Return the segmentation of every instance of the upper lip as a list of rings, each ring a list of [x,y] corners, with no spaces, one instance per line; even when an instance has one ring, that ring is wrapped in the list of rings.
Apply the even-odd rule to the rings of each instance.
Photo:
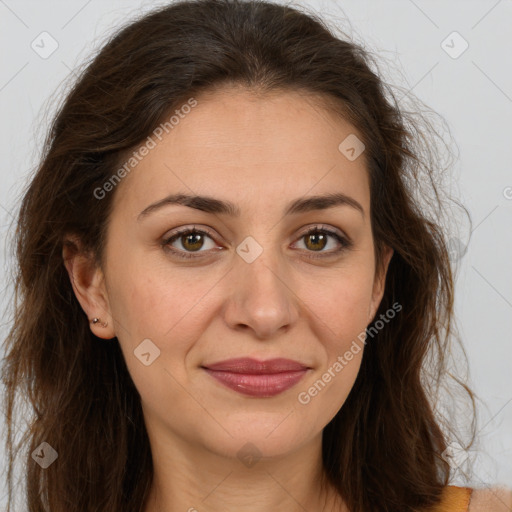
[[[261,361],[251,358],[236,358],[202,366],[211,370],[245,374],[273,374],[292,371],[299,371],[308,369],[308,366],[293,360],[282,358],[278,358]]]

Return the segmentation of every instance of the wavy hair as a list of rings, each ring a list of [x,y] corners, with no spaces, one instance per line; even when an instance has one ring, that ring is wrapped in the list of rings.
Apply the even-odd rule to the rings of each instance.
[[[139,395],[130,376],[117,340],[107,343],[92,334],[87,317],[76,299],[61,254],[69,234],[76,234],[99,265],[103,265],[106,228],[116,190],[99,201],[93,192],[108,180],[129,153],[190,96],[232,83],[262,93],[281,90],[310,92],[357,128],[363,137],[370,181],[371,221],[378,270],[381,266],[384,245],[395,249],[387,273],[385,292],[375,319],[398,302],[404,310],[367,344],[357,378],[345,403],[323,431],[322,455],[325,474],[353,512],[427,510],[437,503],[450,478],[450,466],[443,455],[449,440],[436,404],[436,393],[447,370],[447,358],[454,333],[454,271],[449,258],[449,247],[439,214],[445,206],[442,196],[439,136],[425,118],[406,112],[378,71],[371,52],[337,32],[316,14],[264,1],[220,0],[177,1],[132,20],[109,39],[85,66],[60,104],[45,141],[42,157],[21,198],[15,234],[14,322],[5,341],[6,353],[2,367],[7,425],[9,512],[13,500],[15,460],[22,448],[25,495],[29,512],[142,512],[153,477],[152,458]],[[44,441],[58,452],[58,458],[49,469],[42,469],[30,455]],[[16,404],[19,397],[27,401],[25,430],[16,427]],[[457,379],[471,398],[474,414],[474,395],[464,383]],[[24,435],[16,447],[15,438],[20,431]]]

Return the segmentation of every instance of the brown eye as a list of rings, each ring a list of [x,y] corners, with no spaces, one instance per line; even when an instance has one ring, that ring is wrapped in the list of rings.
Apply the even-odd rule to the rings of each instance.
[[[188,234],[182,235],[180,237],[182,245],[186,250],[195,251],[199,250],[203,246],[204,240],[202,240],[203,234],[198,232],[193,232]]]
[[[204,248],[205,241],[205,237],[210,238],[213,248],[215,245],[212,237],[208,232],[192,228],[186,228],[176,232],[161,242],[165,249],[180,257],[189,258],[197,257],[192,253],[197,253],[197,256],[201,256],[201,253],[210,252],[201,250]],[[180,242],[181,247],[173,245],[177,242]]]
[[[211,254],[210,250],[200,250],[205,248],[205,237],[211,240],[212,247],[205,249],[221,249],[220,247],[216,247],[212,235],[205,231],[189,227],[177,231],[168,237],[164,239],[161,243],[165,250],[180,258],[192,258],[199,257]],[[299,240],[304,243],[305,249],[302,251],[307,253],[307,257],[312,258],[333,257],[352,247],[352,242],[335,231],[317,226],[302,235]],[[327,248],[331,240],[338,242],[334,247],[329,250],[323,250]],[[182,247],[174,245],[179,242]]]
[[[317,226],[304,233],[299,240],[304,243],[306,253],[319,253],[317,254],[308,254],[307,256],[311,258],[318,258],[335,256],[352,247],[352,242],[335,231]],[[331,250],[323,250],[328,246],[331,239],[337,242],[334,246]]]
[[[327,244],[327,240],[328,236],[319,232],[316,232],[305,235],[304,238],[306,241],[305,245],[310,249],[314,251],[320,250],[324,249]]]

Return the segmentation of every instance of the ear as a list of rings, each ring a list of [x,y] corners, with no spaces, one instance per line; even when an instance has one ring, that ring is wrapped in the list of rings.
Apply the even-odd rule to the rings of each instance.
[[[375,275],[373,287],[372,297],[369,308],[368,323],[372,322],[382,299],[385,289],[385,284],[387,272],[391,258],[394,252],[392,248],[386,245],[385,244],[382,259],[382,263],[380,267],[379,272]]]
[[[70,234],[65,240],[63,244],[62,256],[76,297],[85,313],[89,321],[96,317],[102,320],[96,324],[90,324],[91,330],[98,338],[111,339],[116,336],[114,329],[103,272],[96,264],[91,253],[84,251],[79,237]],[[108,321],[107,327],[101,326]]]

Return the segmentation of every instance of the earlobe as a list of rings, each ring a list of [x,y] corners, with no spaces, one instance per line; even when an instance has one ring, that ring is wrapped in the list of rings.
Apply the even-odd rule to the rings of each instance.
[[[80,240],[75,236],[70,236],[63,243],[62,257],[75,295],[87,317],[90,324],[91,331],[100,338],[109,339],[115,337],[111,320],[110,310],[103,272],[95,263],[91,254],[83,250]],[[93,321],[95,318],[100,320]]]

